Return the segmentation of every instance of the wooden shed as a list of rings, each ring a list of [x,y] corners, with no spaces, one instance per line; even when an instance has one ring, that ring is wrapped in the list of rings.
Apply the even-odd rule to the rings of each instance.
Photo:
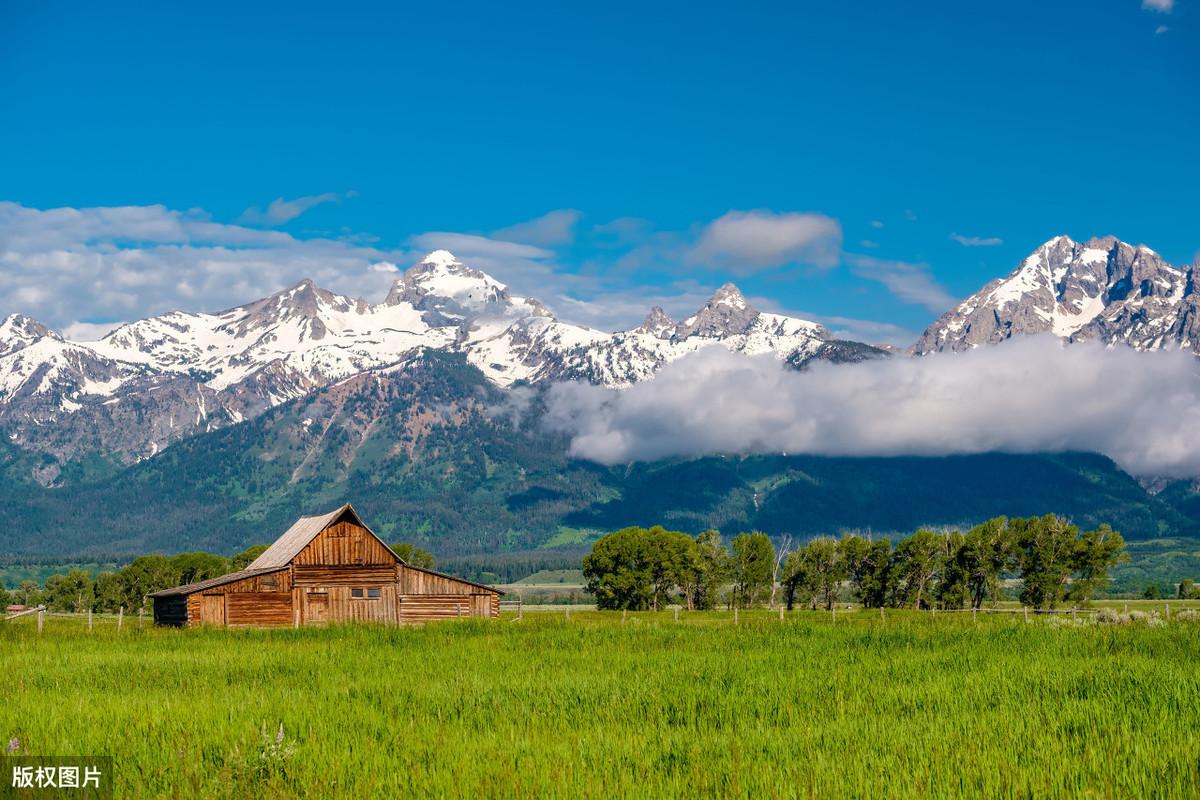
[[[293,626],[349,621],[369,621],[398,624],[471,616],[498,617],[500,592],[496,589],[405,563],[365,524],[349,503],[327,514],[301,518],[243,571],[153,593],[155,623],[164,625]]]

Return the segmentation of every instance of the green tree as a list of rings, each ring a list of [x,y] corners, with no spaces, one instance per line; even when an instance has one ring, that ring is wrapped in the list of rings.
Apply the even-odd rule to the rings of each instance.
[[[1006,517],[996,517],[974,527],[966,534],[962,556],[967,573],[967,586],[973,608],[981,608],[985,600],[998,601],[1001,595],[1001,576],[1017,566],[1014,551],[1014,543]]]
[[[1143,597],[1146,599],[1157,600],[1162,598],[1162,593],[1160,587],[1156,584],[1149,584],[1143,593]]]
[[[53,610],[81,613],[94,605],[94,582],[85,570],[76,568],[65,574],[50,575],[45,584],[45,602]]]
[[[696,610],[707,610],[716,607],[722,587],[728,579],[730,570],[730,557],[718,531],[709,529],[696,536],[694,569],[689,593],[690,597],[689,608]]]
[[[1193,579],[1188,578],[1182,580],[1178,586],[1177,595],[1178,599],[1195,599],[1200,598],[1200,588],[1197,587]]]
[[[43,602],[43,592],[37,583],[32,580],[26,580],[21,582],[13,594],[15,599],[18,604],[29,606],[37,605]]]
[[[186,584],[196,582],[223,575],[231,571],[229,560],[219,555],[203,552],[183,553],[170,557],[170,565],[177,575],[177,579],[180,584]]]
[[[969,598],[969,585],[974,559],[974,554],[968,545],[967,536],[958,531],[952,531],[940,536],[942,544],[944,564],[938,578],[935,593],[939,608],[958,609],[966,606]]]
[[[896,599],[901,603],[911,602],[914,608],[920,608],[923,601],[929,602],[929,589],[945,565],[945,547],[941,537],[931,530],[922,528],[898,544],[894,552],[894,568],[901,585],[901,596]]]
[[[886,539],[869,540],[857,535],[847,534],[839,542],[841,556],[855,599],[865,607],[878,607],[885,604],[889,595],[891,572],[889,568],[892,555],[891,543]]]
[[[1108,584],[1110,567],[1129,559],[1122,536],[1105,523],[1097,529],[1085,532],[1075,543],[1073,557],[1073,567],[1076,574],[1071,589],[1072,598],[1081,602],[1088,602],[1097,591]]]
[[[0,611],[2,611],[4,607],[15,602],[14,596],[7,589],[3,584],[0,584]]]
[[[1010,520],[1010,525],[1019,557],[1023,587],[1020,598],[1024,604],[1039,608],[1054,608],[1063,598],[1068,581],[1075,566],[1077,527],[1055,514],[1036,518]]]
[[[114,613],[124,604],[124,592],[120,577],[116,572],[101,572],[96,578],[94,588],[94,607],[95,611]]]
[[[118,573],[121,587],[121,603],[128,611],[142,607],[148,594],[179,585],[179,574],[169,558],[161,555],[150,555],[137,558]]]
[[[696,541],[683,533],[668,531],[659,526],[651,528],[629,527],[604,536],[595,543],[591,552],[583,561],[583,571],[588,590],[595,597],[599,608],[641,610],[659,607],[668,602],[671,591],[687,584],[696,564]]]
[[[243,570],[263,553],[269,546],[265,544],[258,544],[249,547],[231,558],[229,562],[229,567],[230,571],[239,571]]]
[[[785,586],[791,584],[794,588],[789,590],[789,596],[793,598],[797,591],[802,591],[814,607],[819,602],[828,610],[833,607],[842,581],[846,578],[848,571],[838,542],[831,537],[821,537],[812,540],[789,555],[784,575]]]
[[[406,542],[398,542],[389,546],[392,550],[404,563],[418,568],[433,569],[435,565],[434,556],[428,551]]]
[[[731,574],[734,585],[733,602],[744,608],[761,604],[769,594],[774,566],[775,550],[768,536],[761,532],[756,531],[748,533],[740,533],[731,541],[732,551]]]

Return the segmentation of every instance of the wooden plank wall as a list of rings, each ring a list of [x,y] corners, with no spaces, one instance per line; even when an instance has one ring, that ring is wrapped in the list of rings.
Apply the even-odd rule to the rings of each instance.
[[[380,588],[380,598],[356,598],[352,596],[352,586],[344,586],[307,587],[298,591],[301,595],[303,604],[302,623],[307,624],[318,622],[312,607],[315,602],[324,606],[324,622],[370,621],[384,623],[395,623],[397,619],[396,601],[397,597],[395,584],[377,584],[374,588]],[[313,595],[324,596],[323,600],[316,600]]]
[[[230,626],[242,626],[246,625],[265,626],[292,625],[293,619],[292,592],[236,592],[225,596],[226,624]]]
[[[330,526],[315,537],[292,561],[296,565],[391,565],[396,560],[390,549],[363,527],[350,522],[339,522]]]
[[[456,579],[433,574],[404,565],[397,565],[397,581],[401,594],[473,594],[481,591],[478,587]]]
[[[416,594],[414,595],[402,595],[399,599],[399,618],[401,622],[432,621],[472,616],[491,616],[490,609],[489,595],[435,594]]]

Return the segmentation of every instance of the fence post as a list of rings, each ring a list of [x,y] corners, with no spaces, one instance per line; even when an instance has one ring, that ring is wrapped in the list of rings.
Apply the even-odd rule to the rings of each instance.
[[[627,613],[627,609],[622,608],[622,622],[623,624],[626,620]]]
[[[1165,606],[1165,617],[1168,621],[1170,618],[1170,609],[1169,602],[1168,602],[1164,604]]]
[[[974,625],[977,622],[976,609],[973,605],[972,607],[972,621]]]
[[[779,612],[779,622],[783,622],[785,617],[784,614],[784,607],[780,605]]]
[[[675,605],[674,610],[674,622],[678,624],[679,618],[679,607]]]
[[[138,615],[138,626],[140,629],[143,625],[144,606],[139,608]]]
[[[1024,621],[1027,623],[1029,622],[1028,608],[1027,606],[1023,606]]]
[[[123,614],[124,608],[122,605],[119,609],[117,630],[119,634],[123,624]]]
[[[882,605],[881,604],[879,608],[881,621],[883,621],[885,618],[884,606]]]
[[[738,624],[738,608],[735,606],[733,610],[733,624],[736,625]]]
[[[1072,606],[1071,612],[1071,616],[1073,624],[1076,620],[1076,608]]]
[[[836,604],[831,605],[831,621],[836,622]]]
[[[39,608],[37,614],[37,630],[40,635],[43,629],[43,625],[44,611],[42,608]]]
[[[1128,608],[1128,602],[1124,603],[1124,613],[1128,614],[1129,609]]]
[[[294,614],[293,625],[294,629],[298,629],[300,626],[300,618],[301,612],[298,604],[294,610]]]
[[[460,618],[461,618],[462,614],[462,610],[461,603],[457,603],[459,604],[456,604],[456,616]]]
[[[518,621],[521,621],[523,618],[523,603],[518,599]]]
[[[567,622],[571,621],[570,620],[570,608],[568,605],[565,610],[565,617]]]
[[[93,611],[90,607],[88,610],[88,631],[91,632],[93,628]]]

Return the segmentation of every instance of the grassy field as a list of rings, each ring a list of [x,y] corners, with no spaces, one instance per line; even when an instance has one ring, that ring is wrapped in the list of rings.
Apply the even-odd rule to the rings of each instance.
[[[523,620],[467,620],[403,629],[364,626],[272,631],[139,629],[128,617],[121,635],[107,618],[89,635],[80,619],[49,618],[40,637],[31,619],[0,623],[0,740],[18,739],[22,753],[114,755],[121,797],[843,797],[1195,797],[1200,791],[1200,620],[1105,625],[1009,615],[929,614],[889,611],[884,621],[873,612],[791,613],[783,623],[771,612],[742,612],[735,627],[728,612],[673,614],[581,612],[527,615]]]

